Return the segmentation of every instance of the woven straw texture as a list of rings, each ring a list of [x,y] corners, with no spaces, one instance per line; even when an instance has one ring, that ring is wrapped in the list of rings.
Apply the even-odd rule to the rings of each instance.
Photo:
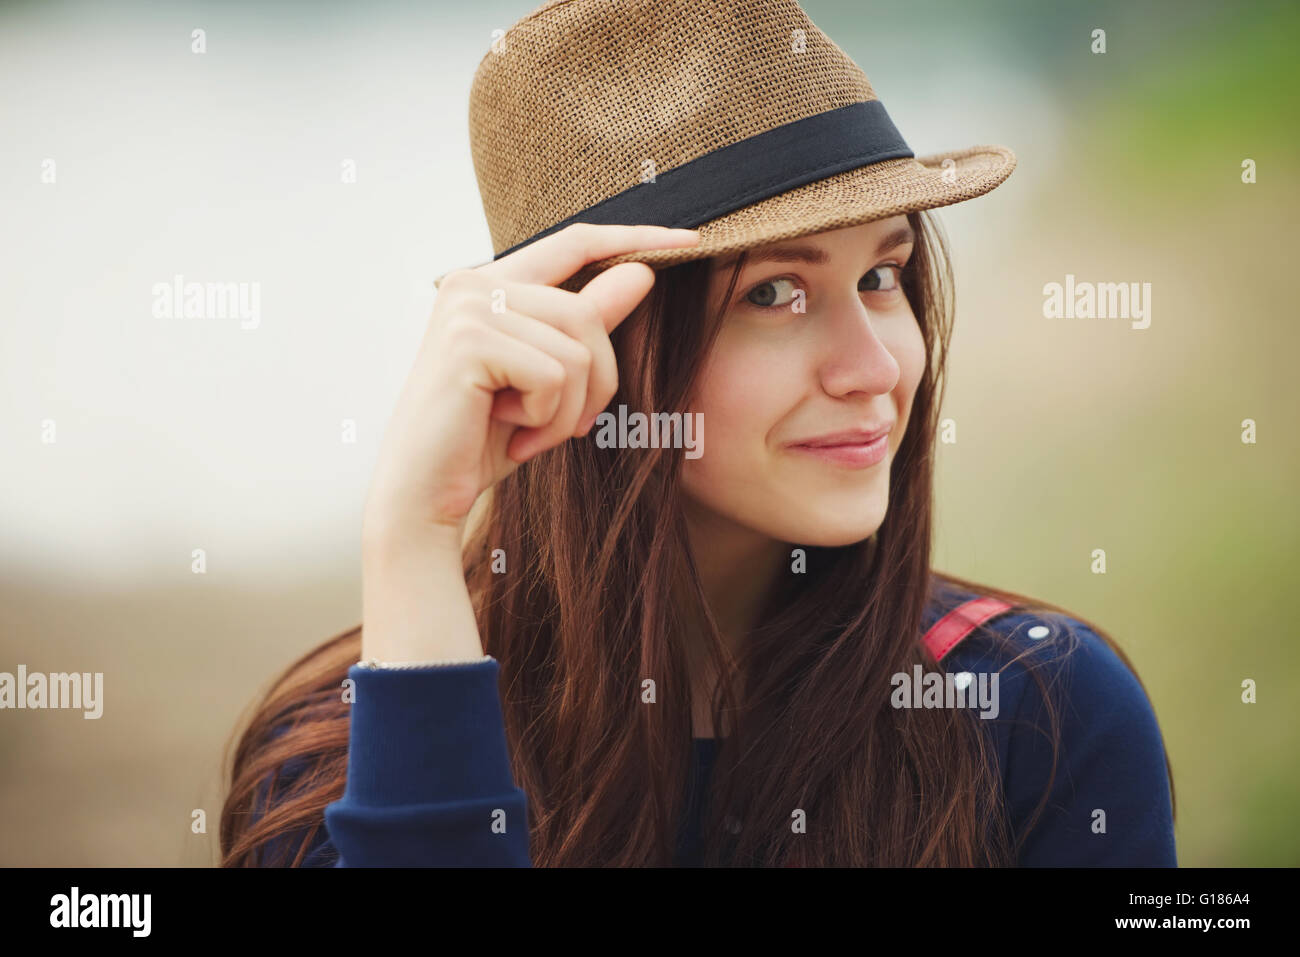
[[[495,254],[509,248],[587,208],[631,188],[654,190],[643,178],[648,168],[658,175],[715,150],[782,125],[854,103],[878,99],[863,71],[790,0],[549,0],[509,28],[480,62],[471,88],[469,130],[473,162]],[[980,146],[928,157],[889,160],[826,177],[721,216],[699,226],[702,241],[690,248],[629,253],[589,265],[561,285],[574,290],[607,266],[631,260],[663,266],[974,198],[1002,183],[1016,165],[1013,152],[1002,146]]]

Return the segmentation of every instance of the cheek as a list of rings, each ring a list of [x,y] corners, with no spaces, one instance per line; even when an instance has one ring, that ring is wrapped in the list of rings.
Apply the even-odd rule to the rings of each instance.
[[[730,337],[724,332],[718,337],[700,378],[692,410],[703,414],[704,454],[699,458],[685,462],[684,480],[698,489],[734,487],[738,481],[751,480],[766,467],[768,435],[797,398],[798,385],[792,370],[793,364],[777,350],[748,346]]]
[[[899,324],[883,342],[899,365],[899,379],[893,391],[900,426],[905,425],[910,415],[912,402],[925,369],[926,357],[924,340],[918,324],[914,318]],[[899,428],[895,434],[900,437],[905,429]]]

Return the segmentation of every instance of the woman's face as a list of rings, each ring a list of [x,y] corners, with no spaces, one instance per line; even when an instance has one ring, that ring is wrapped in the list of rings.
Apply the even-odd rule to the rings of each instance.
[[[683,460],[683,480],[689,512],[715,532],[734,526],[784,542],[823,546],[844,546],[872,536],[881,525],[888,507],[890,466],[901,441],[926,359],[921,330],[900,284],[900,271],[914,251],[907,216],[899,217],[780,242],[752,251],[726,307],[721,329],[705,365],[691,410],[703,414],[703,455]],[[710,308],[718,309],[732,268],[724,262],[716,263],[710,286]],[[880,429],[889,429],[882,441],[867,443],[865,439]]]

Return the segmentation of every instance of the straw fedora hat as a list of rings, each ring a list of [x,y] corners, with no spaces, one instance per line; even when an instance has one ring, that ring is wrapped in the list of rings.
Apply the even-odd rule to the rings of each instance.
[[[691,247],[627,253],[589,264],[560,285],[574,292],[604,268],[633,260],[657,268],[975,198],[1002,184],[1017,164],[1013,151],[1003,146],[983,145],[917,158],[900,135],[862,70],[790,0],[548,0],[499,36],[476,70],[468,102],[472,159],[494,250],[492,262],[574,222],[644,224],[700,229],[700,241]]]

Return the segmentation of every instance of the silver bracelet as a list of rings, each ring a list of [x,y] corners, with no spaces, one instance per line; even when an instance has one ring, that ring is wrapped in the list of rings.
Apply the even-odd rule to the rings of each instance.
[[[358,661],[358,667],[369,669],[413,669],[431,667],[439,667],[479,663],[492,659],[491,655],[486,654],[477,658],[458,659],[412,662],[382,662],[375,658]]]

